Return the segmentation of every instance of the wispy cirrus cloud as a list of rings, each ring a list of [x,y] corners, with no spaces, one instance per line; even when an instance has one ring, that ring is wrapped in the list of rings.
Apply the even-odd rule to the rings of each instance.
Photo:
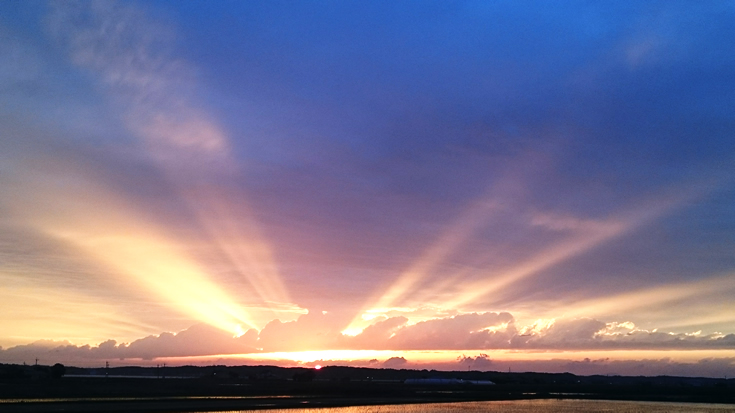
[[[174,57],[173,52],[176,37],[174,29],[151,19],[143,10],[133,5],[117,2],[93,1],[79,2],[50,3],[51,11],[47,19],[49,31],[63,48],[67,50],[71,61],[96,77],[100,88],[121,111],[128,128],[141,138],[152,156],[168,168],[176,168],[176,173],[188,169],[200,174],[203,168],[226,168],[230,161],[228,138],[204,108],[195,104],[194,69],[187,63]]]

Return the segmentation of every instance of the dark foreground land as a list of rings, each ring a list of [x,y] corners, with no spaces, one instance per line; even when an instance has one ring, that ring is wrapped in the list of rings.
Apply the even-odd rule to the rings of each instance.
[[[480,372],[476,371],[458,372],[330,367],[319,370],[265,366],[227,366],[150,368],[130,367],[103,369],[89,369],[34,366],[0,365],[0,411],[5,413],[24,412],[89,412],[94,411],[157,412],[214,411],[279,408],[327,407],[357,405],[557,398],[724,403],[735,404],[735,380],[673,377],[579,376],[568,374]]]

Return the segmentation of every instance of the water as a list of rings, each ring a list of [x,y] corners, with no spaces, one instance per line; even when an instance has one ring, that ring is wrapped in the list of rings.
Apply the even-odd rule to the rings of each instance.
[[[395,405],[361,406],[330,408],[279,409],[267,410],[244,410],[222,413],[247,413],[251,412],[268,413],[469,413],[492,412],[515,413],[590,413],[603,412],[626,413],[664,413],[722,413],[735,412],[735,404],[708,404],[657,402],[609,401],[599,400],[557,400],[529,400],[473,402],[421,404]]]

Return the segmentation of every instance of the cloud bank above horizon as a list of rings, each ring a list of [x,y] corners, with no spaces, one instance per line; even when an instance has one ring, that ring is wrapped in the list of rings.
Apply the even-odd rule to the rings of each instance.
[[[552,9],[541,2],[521,4],[466,1],[446,4],[372,2],[237,4],[31,1],[0,6],[0,133],[0,360],[19,362],[36,354],[68,360],[136,359],[322,351],[538,351],[679,351],[717,351],[723,357],[735,357],[735,148],[733,111],[734,9],[725,2],[699,5],[565,2]],[[401,364],[399,352],[389,364]]]

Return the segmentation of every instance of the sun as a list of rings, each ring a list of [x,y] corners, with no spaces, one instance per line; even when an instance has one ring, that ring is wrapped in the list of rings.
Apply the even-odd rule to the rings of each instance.
[[[315,370],[319,370],[323,367],[321,365],[317,365],[315,366],[314,367]]]

